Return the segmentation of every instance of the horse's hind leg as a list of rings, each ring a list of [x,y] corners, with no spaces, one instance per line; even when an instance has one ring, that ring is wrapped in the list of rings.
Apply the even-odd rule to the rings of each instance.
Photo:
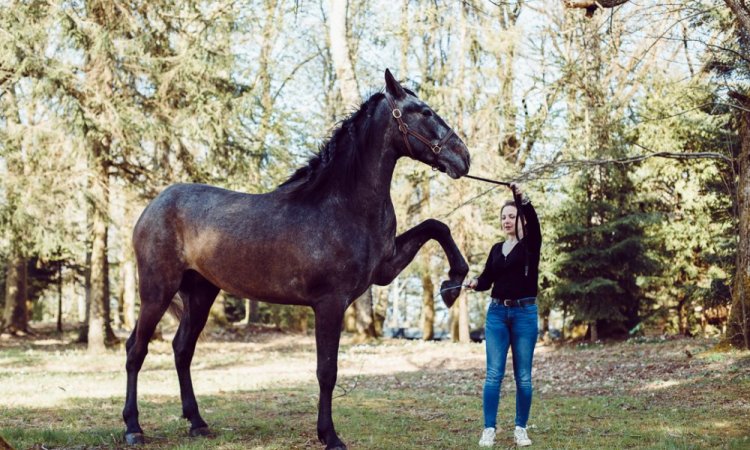
[[[173,346],[175,357],[175,363],[179,381],[183,408],[183,416],[191,422],[190,435],[195,436],[206,435],[210,432],[208,426],[200,414],[191,379],[190,367],[198,338],[206,323],[210,309],[218,293],[219,289],[197,273],[192,271],[185,274],[179,291],[184,303],[185,310],[177,332],[173,341]]]
[[[143,432],[138,421],[137,394],[138,375],[148,351],[148,344],[158,323],[166,311],[178,289],[180,280],[179,276],[166,277],[164,273],[157,274],[154,272],[140,271],[140,286],[141,308],[136,326],[126,344],[127,356],[126,364],[127,376],[127,386],[125,406],[123,410],[123,418],[126,425],[125,440],[128,445],[144,444]]]

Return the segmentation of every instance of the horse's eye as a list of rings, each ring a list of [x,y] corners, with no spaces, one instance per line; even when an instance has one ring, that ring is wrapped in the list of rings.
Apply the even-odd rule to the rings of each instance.
[[[426,117],[428,117],[432,116],[432,112],[428,109],[426,109],[422,111],[422,115]]]

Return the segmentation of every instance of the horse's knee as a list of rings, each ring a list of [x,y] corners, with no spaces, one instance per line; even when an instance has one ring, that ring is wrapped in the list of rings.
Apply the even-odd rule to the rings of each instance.
[[[192,360],[193,352],[186,346],[185,345],[174,348],[175,363],[177,370],[183,370],[189,368]]]
[[[317,376],[321,389],[332,390],[335,386],[337,378],[337,367],[331,368],[321,368],[317,370]]]
[[[143,346],[140,347],[133,344],[127,353],[126,364],[126,372],[138,372],[141,368],[146,356],[148,353],[147,347]]]
[[[444,223],[438,220],[430,218],[424,221],[423,224],[427,227],[431,229],[438,234],[442,234],[450,236],[451,232],[449,227]]]
[[[134,345],[136,340],[135,336],[136,336],[137,323],[136,321],[136,325],[133,330],[126,342],[125,346],[126,352],[129,352]]]

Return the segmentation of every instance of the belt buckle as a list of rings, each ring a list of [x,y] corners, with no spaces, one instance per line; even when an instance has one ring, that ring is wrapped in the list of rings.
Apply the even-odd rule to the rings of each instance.
[[[511,307],[514,306],[513,301],[512,299],[504,299],[502,302],[503,306],[507,307]]]

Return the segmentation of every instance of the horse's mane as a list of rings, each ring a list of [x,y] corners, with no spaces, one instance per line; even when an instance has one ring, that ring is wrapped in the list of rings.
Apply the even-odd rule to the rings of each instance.
[[[358,109],[343,120],[339,124],[331,133],[330,138],[321,145],[318,153],[309,160],[307,165],[296,170],[291,177],[278,187],[293,186],[287,191],[290,196],[301,199],[313,199],[318,198],[326,192],[327,188],[337,183],[341,183],[340,187],[347,189],[358,179],[361,168],[360,153],[359,149],[372,145],[373,139],[372,115],[378,103],[385,95],[381,92],[376,92],[367,99]]]

